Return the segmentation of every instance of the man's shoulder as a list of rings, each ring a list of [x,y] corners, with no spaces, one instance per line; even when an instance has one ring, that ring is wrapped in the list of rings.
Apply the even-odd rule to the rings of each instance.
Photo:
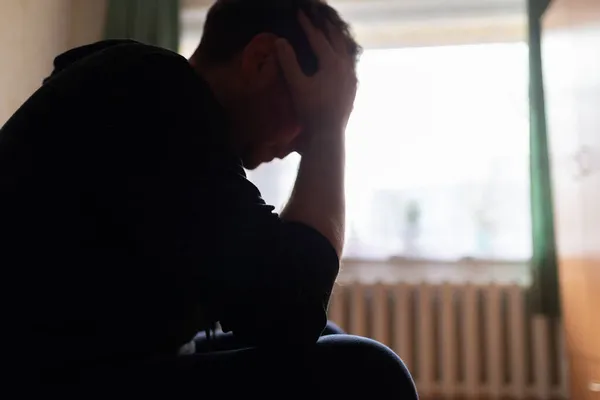
[[[179,54],[170,50],[159,47],[146,44],[131,40],[110,40],[95,43],[89,46],[95,46],[98,50],[94,55],[101,63],[112,65],[116,67],[140,63],[143,63],[144,69],[149,70],[169,68],[177,69],[184,68],[189,68],[189,64],[185,58]]]
[[[94,46],[102,51],[104,51],[106,55],[111,54],[118,54],[124,56],[129,56],[136,57],[150,55],[161,56],[169,59],[181,61],[187,61],[184,57],[174,51],[164,48],[139,42],[137,41],[124,39],[122,40],[106,40],[94,43],[94,44],[88,46]]]
[[[189,67],[186,59],[175,52],[162,48],[145,44],[131,40],[105,40],[71,49],[57,56],[54,60],[54,69],[51,75],[44,82],[49,80],[64,71],[71,70],[77,74],[83,69],[88,72],[95,71],[111,75],[130,68],[143,65],[143,69],[153,71],[169,69],[174,71]]]

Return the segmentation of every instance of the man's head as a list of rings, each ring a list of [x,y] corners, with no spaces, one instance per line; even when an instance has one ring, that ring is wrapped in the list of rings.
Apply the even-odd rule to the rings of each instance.
[[[314,25],[327,34],[326,26],[328,22],[344,36],[347,46],[348,56],[356,60],[361,50],[350,34],[348,24],[342,20],[337,12],[322,0],[217,0],[208,12],[201,43],[189,61],[209,83],[232,120],[233,128],[231,141],[244,162],[245,167],[251,169],[274,158],[283,158],[294,150],[294,143],[302,129],[295,115],[290,95],[278,62],[275,43],[278,38],[284,38],[293,46],[299,63],[305,74],[310,76],[318,70],[318,63],[298,20],[299,11],[304,12]]]

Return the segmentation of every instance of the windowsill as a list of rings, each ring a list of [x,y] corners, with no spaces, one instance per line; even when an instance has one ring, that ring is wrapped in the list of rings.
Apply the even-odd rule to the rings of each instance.
[[[414,284],[422,283],[437,284],[445,283],[458,284],[485,284],[494,283],[506,285],[511,284],[517,284],[523,286],[529,286],[531,282],[531,276],[528,261],[519,262],[511,261],[468,259],[456,261],[447,261],[398,258],[384,261],[376,261],[352,259],[344,259],[338,279],[339,283],[347,283],[358,282],[370,284],[378,282],[389,284],[404,282]]]

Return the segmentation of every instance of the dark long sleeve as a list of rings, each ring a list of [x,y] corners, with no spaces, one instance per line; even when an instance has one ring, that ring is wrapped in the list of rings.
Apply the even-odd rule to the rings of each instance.
[[[216,296],[224,307],[222,311],[222,324],[226,330],[230,329],[243,340],[252,343],[266,343],[279,340],[293,342],[298,344],[316,341],[326,324],[326,311],[330,293],[338,272],[339,261],[335,250],[325,237],[312,228],[302,224],[282,221],[260,197],[258,190],[241,175],[232,173],[225,175],[215,174],[215,186],[212,210],[219,211],[212,222],[215,227],[214,247],[220,254],[212,256],[221,260],[221,267],[214,270],[214,278],[224,283],[222,296]]]

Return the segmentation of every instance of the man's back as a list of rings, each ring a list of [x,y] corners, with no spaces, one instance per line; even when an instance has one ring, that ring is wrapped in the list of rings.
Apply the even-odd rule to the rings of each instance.
[[[59,69],[1,130],[0,159],[2,201],[3,265],[10,266],[10,276],[24,325],[19,326],[19,334],[53,341],[43,349],[77,358],[81,356],[102,357],[126,351],[145,352],[150,344],[156,349],[171,351],[185,338],[165,336],[169,329],[181,332],[176,326],[164,326],[165,318],[183,320],[187,305],[177,274],[181,268],[168,269],[159,259],[179,244],[160,240],[161,244],[149,242],[177,220],[176,212],[192,205],[186,204],[183,191],[192,189],[185,183],[195,169],[199,175],[205,172],[208,148],[214,149],[209,139],[192,143],[193,135],[183,135],[175,121],[172,129],[166,125],[150,129],[153,120],[167,124],[172,108],[148,102],[180,103],[183,99],[148,97],[152,90],[163,91],[160,82],[153,86],[149,73],[158,71],[175,76],[187,73],[186,81],[200,85],[183,59],[161,50],[129,42],[113,42],[94,52],[63,56],[56,61]],[[199,91],[197,97],[184,103],[200,111],[187,117],[202,126],[203,121],[202,98]],[[197,165],[179,165],[182,149],[193,146]],[[154,58],[163,64],[144,71],[143,65]],[[153,119],[153,113],[159,107],[165,117]],[[167,174],[176,182],[164,182],[161,177]]]

